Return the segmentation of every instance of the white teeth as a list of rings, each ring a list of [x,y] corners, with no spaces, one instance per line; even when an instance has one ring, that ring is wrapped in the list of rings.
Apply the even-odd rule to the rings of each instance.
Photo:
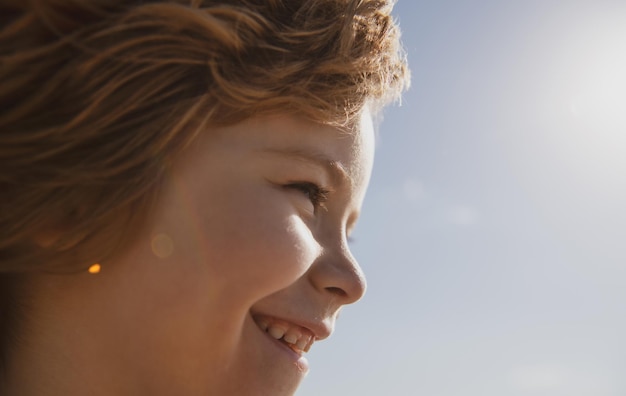
[[[297,348],[301,350],[305,350],[305,349],[309,343],[309,341],[310,337],[302,337],[297,341],[296,346]]]
[[[273,338],[277,339],[277,340],[282,338],[284,335],[286,331],[286,330],[280,327],[272,326],[268,328],[268,332]]]
[[[309,334],[299,327],[290,325],[277,320],[267,320],[264,318],[257,318],[256,321],[259,327],[266,332],[272,337],[277,340],[281,340],[297,353],[308,352],[314,342],[315,337]]]
[[[302,337],[302,335],[299,331],[292,329],[290,329],[284,336],[284,341],[291,344],[296,344],[298,340]]]
[[[303,352],[308,352],[312,346],[315,341],[315,339],[314,337],[310,337],[308,341],[308,342],[307,346],[303,349],[305,351]]]
[[[288,343],[292,344],[296,344],[297,340],[298,342],[298,337],[293,334],[286,334],[283,339]]]

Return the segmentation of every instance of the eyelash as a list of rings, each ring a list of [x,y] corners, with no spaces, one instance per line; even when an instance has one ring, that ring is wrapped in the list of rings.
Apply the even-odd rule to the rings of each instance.
[[[330,194],[330,190],[319,186],[317,184],[309,182],[297,182],[295,183],[289,183],[286,187],[295,189],[300,191],[304,193],[311,202],[315,208],[324,207],[324,203],[328,200],[328,195]]]

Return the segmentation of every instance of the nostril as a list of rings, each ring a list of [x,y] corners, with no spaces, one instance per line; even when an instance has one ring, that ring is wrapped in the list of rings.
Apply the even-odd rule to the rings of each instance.
[[[348,296],[348,294],[342,289],[338,287],[327,287],[325,289],[327,290],[331,293],[335,295],[343,298]]]

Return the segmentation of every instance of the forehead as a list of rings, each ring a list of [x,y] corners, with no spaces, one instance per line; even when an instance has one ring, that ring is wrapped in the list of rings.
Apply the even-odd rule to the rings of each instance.
[[[310,122],[296,117],[284,116],[253,120],[251,128],[255,132],[249,132],[246,137],[251,147],[255,147],[259,152],[273,153],[284,157],[317,163],[328,167],[337,178],[349,178],[353,183],[357,182],[367,176],[373,160],[374,142],[374,131],[370,114],[364,110],[361,116],[351,127],[341,128]]]
[[[374,134],[371,117],[369,111],[363,111],[360,117],[352,126],[343,128],[315,123],[299,117],[290,115],[279,115],[264,117],[253,117],[231,126],[218,128],[207,131],[206,137],[210,140],[215,140],[226,148],[235,148],[249,151],[275,153],[289,157],[331,162],[333,166],[338,165],[348,172],[353,173],[354,161],[373,156]]]

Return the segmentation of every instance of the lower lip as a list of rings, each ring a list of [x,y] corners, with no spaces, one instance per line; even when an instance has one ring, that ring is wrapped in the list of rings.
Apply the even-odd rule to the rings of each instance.
[[[307,359],[303,356],[299,354],[294,351],[289,347],[282,342],[274,338],[268,333],[259,328],[255,322],[255,325],[259,331],[263,334],[264,338],[277,350],[281,352],[281,354],[287,357],[300,373],[306,374],[309,370],[309,364]]]

